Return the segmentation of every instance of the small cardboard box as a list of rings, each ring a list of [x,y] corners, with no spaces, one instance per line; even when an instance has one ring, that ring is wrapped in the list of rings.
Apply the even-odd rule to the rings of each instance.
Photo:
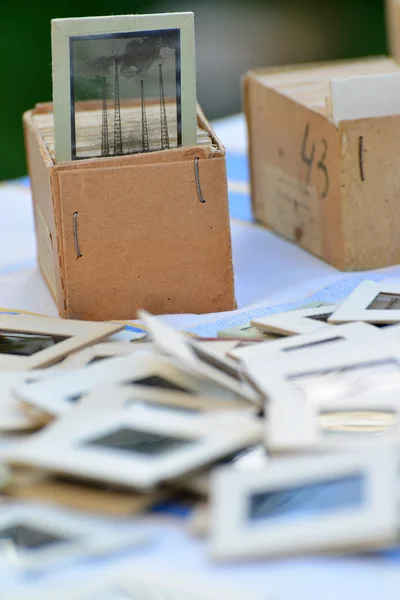
[[[253,212],[257,220],[342,270],[360,270],[377,268],[400,263],[400,160],[400,116],[377,117],[342,121],[336,125],[330,117],[330,83],[333,78],[343,78],[361,75],[399,72],[400,68],[389,58],[380,57],[371,59],[306,65],[266,70],[262,69],[250,71],[244,81],[245,106],[249,135]]]
[[[137,309],[143,307],[154,313],[203,313],[230,310],[235,307],[225,156],[225,150],[202,113],[198,109],[198,129],[210,139],[210,144],[139,154],[82,160],[56,164],[54,158],[52,103],[39,105],[24,115],[25,139],[32,190],[39,262],[41,270],[62,317],[92,320],[135,319]],[[85,103],[84,110],[91,110],[91,103]]]

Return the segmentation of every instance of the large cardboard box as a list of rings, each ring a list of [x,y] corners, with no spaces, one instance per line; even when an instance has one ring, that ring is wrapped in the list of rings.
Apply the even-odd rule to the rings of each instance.
[[[360,270],[377,268],[400,263],[400,116],[346,120],[335,124],[330,117],[330,82],[333,77],[350,77],[356,75],[399,72],[400,68],[390,58],[378,57],[373,59],[307,65],[272,69],[259,69],[248,72],[244,82],[245,109],[249,136],[252,197],[254,216],[258,221],[339,268],[346,270]]]
[[[130,155],[82,160],[56,164],[53,158],[52,104],[41,104],[24,115],[24,123],[29,171],[31,179],[39,262],[41,270],[62,317],[93,320],[135,319],[137,309],[143,307],[153,313],[203,313],[230,310],[235,307],[225,157],[225,150],[199,109],[198,128],[211,138],[212,144]]]
[[[29,171],[31,180],[39,262],[42,273],[57,304],[60,316],[77,319],[103,320],[135,318],[137,309],[143,307],[154,313],[203,313],[230,310],[235,307],[225,157],[225,150],[199,109],[197,126],[213,140],[211,144],[139,154],[73,161],[56,165],[53,159],[52,130],[52,107],[51,103],[39,105],[24,115],[24,123]],[[200,201],[198,183],[204,201]]]

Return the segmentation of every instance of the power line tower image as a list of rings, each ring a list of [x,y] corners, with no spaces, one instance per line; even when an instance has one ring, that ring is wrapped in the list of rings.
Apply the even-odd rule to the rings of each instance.
[[[114,99],[115,103],[114,108],[114,155],[122,155],[123,152],[122,147],[122,137],[121,120],[120,99],[119,76],[119,62],[117,58],[114,62],[115,62],[115,95]]]
[[[105,157],[110,155],[109,139],[108,122],[108,113],[107,98],[106,81],[106,77],[102,77],[102,131],[101,152],[101,156]]]
[[[144,82],[145,81],[141,80],[141,103],[142,125],[142,152],[149,152],[150,149],[149,146],[148,128],[147,119],[145,99],[144,90]]]
[[[170,149],[167,116],[165,103],[164,88],[162,68],[162,63],[159,66],[159,78],[160,100],[160,115],[161,137],[161,149]]]

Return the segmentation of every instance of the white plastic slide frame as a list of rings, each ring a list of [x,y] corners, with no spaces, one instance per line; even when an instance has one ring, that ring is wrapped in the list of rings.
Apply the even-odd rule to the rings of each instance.
[[[283,356],[290,354],[297,357],[303,352],[318,353],[322,351],[325,352],[327,348],[336,348],[341,344],[349,342],[363,346],[372,346],[385,339],[381,337],[384,332],[380,329],[372,325],[360,322],[356,322],[338,326],[334,328],[325,328],[306,334],[299,334],[295,336],[287,336],[281,339],[233,349],[229,354],[235,358],[246,363],[262,359],[270,359],[272,356],[280,354]]]
[[[329,323],[343,323],[353,321],[363,321],[378,324],[385,324],[400,323],[400,284],[384,283],[376,283],[372,281],[364,281],[353,291],[343,303],[329,318]]]
[[[386,393],[372,393],[353,400],[347,398],[345,402],[337,401],[333,406],[324,406],[310,405],[300,398],[292,403],[275,401],[267,406],[266,445],[271,452],[285,452],[316,451],[320,452],[370,449],[390,445],[400,449],[400,404],[399,389]]]
[[[328,323],[328,319],[335,309],[334,305],[317,308],[310,308],[293,311],[289,311],[260,318],[251,321],[251,324],[262,331],[283,335],[287,335],[304,334],[309,333],[330,327]]]
[[[21,318],[17,316],[0,315],[0,371],[15,370],[28,370],[48,366],[60,360],[69,354],[77,350],[93,344],[123,329],[125,325],[115,324],[28,316]]]
[[[239,473],[229,468],[222,469],[214,474],[212,495],[211,542],[210,547],[213,558],[228,560],[250,559],[322,551],[352,551],[390,546],[396,542],[398,522],[397,498],[398,480],[398,454],[390,449],[382,449],[376,452],[329,455],[301,458],[283,459],[272,463],[262,472]]]
[[[128,533],[120,528],[113,528],[104,520],[89,518],[86,514],[55,507],[49,504],[15,502],[4,505],[0,515],[0,542],[4,551],[0,559],[0,564],[13,556],[11,564],[20,569],[45,569],[57,562],[64,560],[81,560],[88,557],[102,554],[125,547],[134,546],[147,541],[147,535]]]
[[[77,370],[59,373],[57,377],[53,377],[51,383],[45,382],[26,384],[16,388],[14,393],[19,399],[49,415],[56,417],[67,412],[80,401],[82,397],[97,387],[106,384],[116,384],[125,385],[140,392],[140,388],[150,389],[165,388],[196,395],[216,397],[233,400],[236,396],[223,388],[219,387],[186,372],[162,357],[155,356],[143,351],[128,357],[109,359],[107,363],[107,368],[100,362]]]
[[[212,414],[208,417],[201,413],[197,418],[164,413],[161,420],[156,410],[136,411],[117,410],[84,412],[79,409],[79,420],[72,411],[39,433],[5,451],[5,460],[13,464],[29,465],[45,470],[91,480],[106,482],[137,489],[150,489],[161,482],[178,477],[202,467],[234,452],[261,441],[263,433],[263,423],[251,416],[221,415],[216,419]]]

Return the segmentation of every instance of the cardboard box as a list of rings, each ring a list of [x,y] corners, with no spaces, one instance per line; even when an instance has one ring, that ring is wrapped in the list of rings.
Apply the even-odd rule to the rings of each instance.
[[[230,310],[235,308],[225,156],[225,150],[199,108],[198,127],[213,143],[148,153],[73,161],[55,165],[53,155],[52,103],[39,105],[24,115],[26,146],[32,189],[39,263],[42,272],[62,317],[91,320],[134,319],[138,308],[143,307],[154,313],[203,313]],[[195,175],[196,157],[201,191],[205,202],[200,201]],[[85,103],[84,110],[98,109],[91,103]]]
[[[330,81],[334,77],[400,72],[400,68],[389,58],[379,57],[363,60],[314,64],[265,70],[261,69],[250,71],[244,81],[245,108],[249,135],[253,212],[256,220],[343,270],[360,270],[377,268],[400,263],[400,199],[399,141],[400,116],[379,117],[342,121],[336,124],[329,117]]]
[[[400,62],[400,0],[386,0],[386,18],[389,41],[390,54],[392,55],[397,62]]]

